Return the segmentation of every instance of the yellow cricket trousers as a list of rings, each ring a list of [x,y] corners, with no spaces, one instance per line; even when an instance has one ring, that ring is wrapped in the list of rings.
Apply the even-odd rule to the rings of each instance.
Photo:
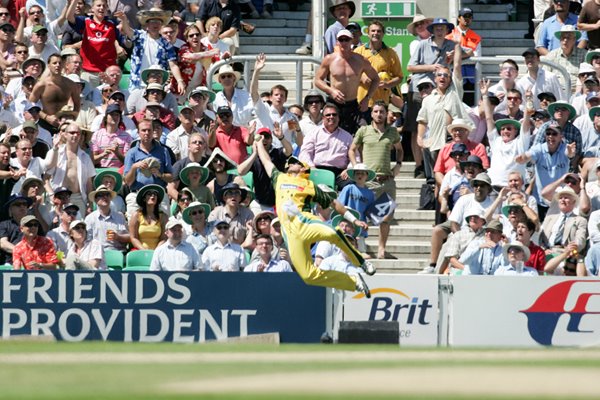
[[[364,260],[360,253],[349,243],[342,232],[325,223],[312,214],[303,212],[295,216],[285,216],[280,219],[285,240],[287,244],[290,258],[293,265],[299,275],[305,283],[311,285],[322,286],[351,291],[356,290],[356,279],[344,273],[336,271],[324,271],[316,267],[311,256],[311,244],[320,241],[327,241],[333,243],[349,256],[349,261],[358,266],[363,264]]]

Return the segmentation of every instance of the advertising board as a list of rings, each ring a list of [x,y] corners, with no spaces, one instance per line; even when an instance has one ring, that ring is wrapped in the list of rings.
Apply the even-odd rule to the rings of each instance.
[[[600,341],[600,279],[545,277],[541,278],[519,277],[505,277],[462,276],[451,278],[452,291],[449,304],[449,346],[560,346],[597,345]]]
[[[265,333],[279,332],[281,342],[318,342],[325,329],[326,291],[322,288],[306,286],[295,273],[258,274],[248,273],[214,273],[86,272],[16,272],[0,272],[0,333],[4,338],[17,335],[53,335],[59,340],[73,341],[94,340],[157,342],[161,341],[196,342]]]
[[[438,341],[438,277],[434,276],[404,275],[378,275],[364,278],[370,288],[372,296],[369,300],[362,294],[347,293],[343,301],[342,321],[398,321],[400,328],[400,345],[437,345]]]

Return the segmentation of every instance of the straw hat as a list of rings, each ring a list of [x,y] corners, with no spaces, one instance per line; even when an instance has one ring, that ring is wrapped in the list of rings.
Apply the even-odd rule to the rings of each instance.
[[[412,21],[407,27],[408,32],[413,35],[416,35],[415,30],[415,25],[420,22],[424,21],[426,26],[430,25],[433,21],[433,18],[428,18],[421,14],[415,14]]]

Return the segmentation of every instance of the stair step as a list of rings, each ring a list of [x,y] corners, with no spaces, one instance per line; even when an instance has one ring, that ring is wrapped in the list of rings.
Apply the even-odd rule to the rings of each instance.
[[[427,255],[431,253],[431,244],[423,241],[419,242],[406,243],[396,242],[392,242],[388,241],[386,245],[386,251],[396,256],[400,254],[418,254]],[[372,253],[370,252],[376,253],[378,248],[376,239],[372,240],[367,238],[367,253]]]
[[[481,35],[479,31],[486,30],[505,30],[524,29],[528,29],[528,22],[514,22],[506,23],[506,21],[485,21],[480,20],[474,21],[471,25],[471,29],[473,29],[476,33]],[[488,38],[485,38],[485,45],[488,46]]]
[[[500,39],[514,39],[516,38],[523,39],[523,35],[527,33],[527,28],[521,29],[499,30],[492,29],[490,30],[480,30],[476,32],[481,36],[485,38],[485,46],[482,45],[482,49],[483,48],[487,47],[487,40]],[[512,41],[509,43],[505,43],[506,46],[508,44],[513,45]],[[534,41],[529,40],[530,43]]]
[[[270,54],[295,54],[295,50],[300,46],[296,45],[276,45],[249,45],[240,47],[240,52],[243,54],[257,54],[261,53]]]
[[[506,12],[506,11],[505,7],[504,9],[498,12],[475,12],[475,10],[473,10],[476,15],[477,15],[477,19],[480,21],[503,21],[507,22],[508,20],[508,16]],[[483,38],[483,34],[482,36],[478,31],[478,35],[479,33]]]
[[[483,47],[482,52],[484,56],[494,56],[498,57],[500,62],[506,56],[520,56],[528,47],[501,47],[487,48]]]
[[[412,223],[420,225],[425,225],[432,226],[435,218],[435,210],[427,210],[405,209],[396,209],[394,213],[394,219],[398,224],[403,223]]]
[[[414,239],[407,239],[410,237],[416,237],[425,239],[430,240],[431,238],[432,227],[424,226],[390,225],[390,233],[389,240],[395,239],[404,239],[409,241]],[[369,237],[379,237],[379,226],[373,226],[368,229]]]
[[[422,258],[412,257],[410,258],[402,258],[394,260],[387,259],[383,260],[375,259],[370,260],[377,269],[377,274],[385,273],[408,274],[412,274],[416,273],[429,265],[429,258]]]
[[[284,27],[301,28],[306,29],[306,21],[301,19],[295,19],[285,17],[287,18],[283,18],[261,19],[249,20],[252,24],[256,26],[257,30],[252,34],[254,36],[261,33],[262,29],[267,28],[277,28]],[[292,15],[290,13],[286,15]]]

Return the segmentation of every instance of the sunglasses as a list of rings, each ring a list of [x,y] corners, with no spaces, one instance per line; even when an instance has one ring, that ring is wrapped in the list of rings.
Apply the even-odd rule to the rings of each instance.
[[[7,12],[2,12],[1,14],[0,12],[0,16],[8,16],[11,14]]]
[[[76,216],[78,212],[73,210],[68,210],[70,211],[64,210],[63,210],[67,215],[72,216]]]
[[[349,42],[353,39],[347,37],[344,37],[336,39],[341,43],[348,42]]]
[[[557,136],[560,134],[557,132],[553,131],[549,131],[544,134],[547,136]]]
[[[191,216],[199,215],[203,214],[203,211],[193,211],[191,212],[190,213]]]
[[[39,223],[35,222],[31,222],[24,225],[24,226],[28,228],[39,228]]]
[[[183,198],[180,198],[179,201],[184,202],[191,202],[191,199],[187,197]]]
[[[2,28],[1,30],[6,33],[15,33],[15,30],[11,28]]]
[[[191,38],[202,36],[201,35],[200,33],[191,33],[193,34],[187,34],[189,35],[186,37]]]
[[[241,191],[237,190],[229,190],[223,195],[226,196],[235,196],[240,195],[241,197]]]
[[[23,51],[16,51],[16,54],[26,54],[30,53],[26,50],[21,50]]]
[[[269,223],[271,220],[271,218],[267,217],[260,217],[262,218],[258,218],[257,221],[258,222],[268,221]]]
[[[324,114],[324,117],[330,118],[335,117],[339,116],[338,115],[337,113],[327,113],[329,114]]]
[[[317,99],[315,100],[307,100],[306,103],[310,105],[315,104],[321,104],[322,102],[323,101]]]
[[[234,75],[232,74],[223,74],[225,75],[221,75],[218,77],[225,79],[233,79],[234,77]]]
[[[218,230],[228,230],[229,228],[229,226],[227,225],[219,225],[215,228]]]

